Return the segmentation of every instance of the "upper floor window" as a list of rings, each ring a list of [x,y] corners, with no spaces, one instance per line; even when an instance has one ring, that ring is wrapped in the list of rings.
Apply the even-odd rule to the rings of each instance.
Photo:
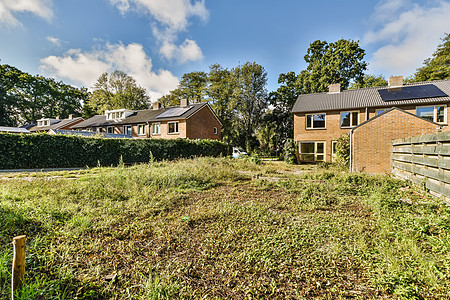
[[[179,132],[179,122],[168,122],[168,133],[171,134],[178,134]]]
[[[320,113],[318,114],[308,114],[304,117],[306,117],[306,129],[322,129],[326,128],[326,114],[324,113]]]
[[[359,112],[357,111],[348,111],[346,112],[341,112],[340,114],[341,128],[348,128],[356,126],[359,124]]]
[[[438,123],[446,123],[446,105],[439,105],[435,106],[430,106],[416,107],[416,115],[427,120]]]
[[[218,130],[217,127],[214,127],[213,130],[214,134],[218,134]]]

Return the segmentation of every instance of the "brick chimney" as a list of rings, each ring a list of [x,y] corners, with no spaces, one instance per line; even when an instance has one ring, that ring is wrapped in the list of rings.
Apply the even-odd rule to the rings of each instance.
[[[58,116],[55,117],[56,120],[59,120],[60,118],[59,114]]]
[[[329,93],[340,93],[340,83],[335,83],[337,84],[333,84],[329,85]]]
[[[399,87],[403,86],[403,76],[390,76],[388,80],[388,86],[391,87]]]
[[[161,104],[158,102],[154,102],[153,105],[153,110],[157,110],[161,108]]]
[[[68,119],[72,120],[73,118],[73,114],[69,114]]]
[[[181,107],[184,107],[189,105],[188,100],[186,99],[181,99],[180,104]]]

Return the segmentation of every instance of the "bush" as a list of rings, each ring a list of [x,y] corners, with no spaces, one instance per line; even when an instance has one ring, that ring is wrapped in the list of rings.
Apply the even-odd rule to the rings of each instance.
[[[186,158],[197,156],[225,156],[230,154],[230,149],[228,145],[219,141],[205,140],[174,139],[170,140],[156,139],[107,139],[99,137],[89,137],[39,134],[22,135],[3,133],[0,136],[0,169],[37,168],[57,168],[105,166],[117,165],[121,159],[125,164],[143,163],[155,160]]]
[[[348,134],[344,134],[335,141],[337,141],[336,148],[336,163],[342,167],[349,167],[350,159],[350,135]]]
[[[292,139],[287,139],[287,141],[286,141],[283,149],[284,155],[284,161],[290,164],[295,164],[297,163],[296,148],[296,144],[294,140]]]

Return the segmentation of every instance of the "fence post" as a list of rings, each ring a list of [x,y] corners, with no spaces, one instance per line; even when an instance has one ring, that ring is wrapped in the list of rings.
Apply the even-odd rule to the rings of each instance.
[[[14,292],[21,287],[24,278],[25,272],[25,247],[26,235],[21,235],[23,236],[18,236],[13,239],[13,253],[12,276],[12,282],[11,289],[12,287],[11,299],[14,300]]]

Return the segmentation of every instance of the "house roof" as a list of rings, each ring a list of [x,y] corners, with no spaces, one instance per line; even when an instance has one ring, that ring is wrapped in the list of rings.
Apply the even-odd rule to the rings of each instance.
[[[94,132],[90,131],[85,131],[67,130],[53,129],[52,128],[51,133],[65,135],[74,135],[88,137],[96,136],[100,136],[106,138],[132,138],[132,136],[131,135],[121,134],[101,133]]]
[[[418,119],[418,120],[428,122],[440,127],[442,127],[442,124],[441,124],[425,119],[414,114],[396,107],[393,107],[389,109],[384,111],[381,113],[367,120],[352,128],[351,131],[353,131],[362,126],[376,119],[389,113],[394,110],[397,110],[403,113],[408,114]]]
[[[74,123],[78,122],[84,118],[78,117],[75,118],[69,119],[63,119],[56,123],[54,123],[48,126],[38,126],[36,125],[37,124],[27,129],[32,132],[35,131],[47,131],[51,129],[59,129],[64,127],[69,126]]]
[[[15,127],[10,127],[0,126],[0,132],[18,133],[30,133],[30,131],[25,128]]]
[[[293,107],[292,113],[315,112],[335,110],[354,109],[370,107],[388,107],[412,104],[427,104],[447,102],[450,101],[450,79],[444,80],[405,84],[401,88],[414,86],[423,86],[432,84],[446,95],[444,96],[421,98],[402,100],[387,100],[383,101],[379,91],[385,92],[388,87],[374,87],[352,90],[345,90],[338,93],[321,93],[300,95]],[[400,88],[391,88],[390,90],[399,90]]]
[[[186,107],[175,106],[154,110],[153,109],[139,110],[135,112],[131,115],[120,121],[106,120],[106,115],[97,115],[92,117],[71,127],[72,129],[80,128],[95,127],[112,125],[119,125],[136,124],[149,122],[153,122],[173,120],[180,120],[187,119],[204,107],[209,105],[206,103],[197,103],[195,104],[191,104]]]

